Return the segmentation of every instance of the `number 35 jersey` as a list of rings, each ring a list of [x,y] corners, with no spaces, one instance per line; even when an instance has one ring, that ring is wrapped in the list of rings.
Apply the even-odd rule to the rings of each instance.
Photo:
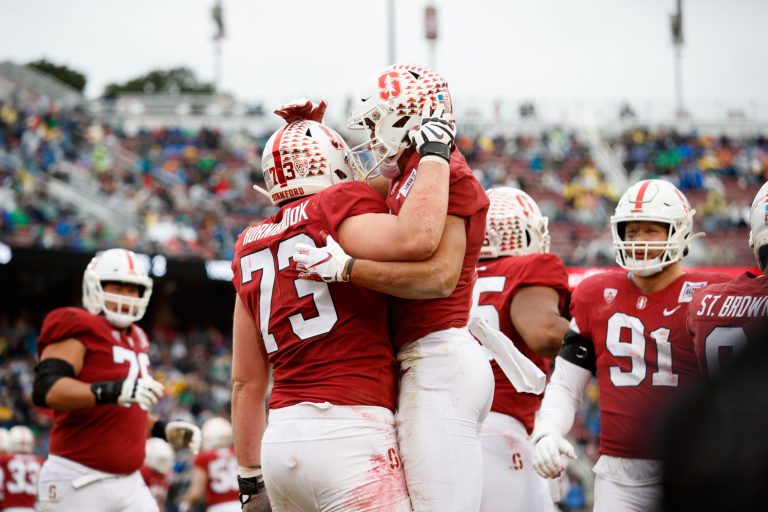
[[[233,284],[260,332],[273,370],[274,382],[269,401],[270,408],[280,408],[304,402],[327,402],[339,405],[361,405],[382,406],[394,411],[398,365],[387,332],[387,306],[383,295],[349,283],[327,283],[299,279],[292,258],[295,245],[300,242],[318,246],[325,245],[321,233],[325,232],[338,240],[337,227],[348,217],[369,213],[387,213],[384,201],[370,186],[360,182],[337,184],[309,197],[285,204],[275,215],[245,230],[236,243],[233,264]]]
[[[685,324],[686,310],[695,290],[713,282],[721,282],[728,279],[727,275],[696,272],[685,273],[661,291],[649,294],[641,293],[624,272],[610,272],[586,278],[573,292],[571,307],[572,325],[586,338],[592,340],[595,349],[597,377],[600,395],[600,454],[627,458],[656,459],[660,457],[656,433],[667,405],[701,379],[692,341]]]
[[[148,413],[137,404],[126,405],[108,404],[71,411],[54,411],[54,424],[51,432],[49,452],[95,469],[111,473],[128,474],[138,470],[143,464],[148,424]],[[149,376],[148,339],[142,328],[133,323],[128,333],[116,329],[102,316],[93,315],[82,309],[69,307],[53,310],[45,318],[37,344],[38,358],[48,345],[73,338],[81,342],[86,348],[82,369],[76,378],[87,383]]]

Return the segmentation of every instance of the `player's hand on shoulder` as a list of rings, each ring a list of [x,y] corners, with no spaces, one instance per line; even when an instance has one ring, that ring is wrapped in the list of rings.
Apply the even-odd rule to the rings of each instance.
[[[564,455],[572,459],[576,458],[574,447],[566,439],[559,435],[554,433],[550,433],[539,438],[534,447],[534,454],[533,465],[536,472],[541,476],[545,478],[557,478],[562,474],[566,466],[566,462],[562,455]]]
[[[297,243],[294,248],[293,258],[296,263],[296,267],[299,272],[299,277],[303,279],[330,282],[347,282],[351,273],[350,263],[352,259],[331,236],[327,236],[325,247],[316,247],[303,243]]]

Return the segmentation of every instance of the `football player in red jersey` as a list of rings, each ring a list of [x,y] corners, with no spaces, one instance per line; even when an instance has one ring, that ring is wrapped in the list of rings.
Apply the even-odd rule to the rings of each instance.
[[[156,437],[151,437],[146,441],[145,450],[145,459],[140,471],[143,479],[153,497],[156,501],[160,510],[164,512],[166,499],[172,482],[171,476],[171,472],[174,462],[174,453],[172,447],[165,441]]]
[[[569,291],[567,273],[563,262],[549,251],[548,219],[544,217],[535,201],[523,191],[510,187],[488,189],[490,204],[486,225],[486,235],[480,254],[478,276],[473,295],[473,314],[481,317],[492,327],[503,332],[523,354],[536,364],[544,373],[548,373],[551,363],[560,348],[570,323],[561,314]],[[529,438],[534,422],[534,416],[541,403],[541,395],[518,392],[494,360],[492,364],[495,381],[494,397],[490,413],[483,425],[481,436],[483,452],[483,495],[480,510],[484,512],[540,511],[555,510],[547,482],[533,470],[533,446]]]
[[[275,111],[289,122],[268,140],[262,163],[268,193],[280,210],[269,218],[243,231],[236,244],[233,262],[234,284],[237,291],[234,317],[232,422],[234,430],[241,498],[245,510],[263,510],[265,486],[274,510],[411,510],[397,445],[394,416],[397,388],[397,365],[387,331],[387,306],[384,296],[356,286],[301,280],[290,261],[298,243],[314,246],[323,241],[324,233],[343,241],[353,253],[396,260],[426,258],[438,245],[447,207],[448,161],[431,151],[446,152],[440,145],[428,147],[423,135],[419,178],[413,185],[411,199],[399,217],[389,215],[382,197],[366,183],[351,182],[362,170],[342,138],[321,123],[323,106],[296,103]],[[430,129],[440,131],[444,146],[452,144],[454,134],[448,113],[426,112],[419,132]],[[275,380],[269,399],[269,424],[265,431],[264,400],[271,366]],[[406,242],[411,233],[421,233],[426,244]],[[334,270],[339,280],[345,280],[350,270],[342,265]]]
[[[143,317],[151,295],[152,281],[134,253],[121,249],[110,249],[95,256],[86,268],[83,278],[83,309],[70,307],[53,310],[45,318],[38,341],[39,363],[36,367],[32,397],[37,406],[54,408],[54,422],[50,437],[49,456],[42,468],[39,480],[39,500],[43,511],[86,510],[97,502],[112,510],[157,510],[157,506],[138,472],[144,460],[145,441],[150,431],[157,437],[166,437],[177,447],[193,445],[199,437],[199,428],[186,422],[163,423],[149,418],[148,409],[157,402],[163,391],[163,385],[151,378],[147,350],[150,342],[143,330],[134,323]]]
[[[460,152],[447,146],[441,156],[449,162],[450,178],[447,216],[438,249],[426,262],[398,263],[382,254],[367,256],[355,252],[343,239],[340,246],[329,238],[327,247],[321,249],[300,245],[296,260],[306,268],[307,277],[340,281],[336,268],[348,268],[342,279],[390,295],[391,330],[398,353],[401,374],[397,418],[399,443],[411,499],[416,510],[477,510],[481,501],[482,461],[479,431],[492,403],[493,375],[486,357],[467,327],[479,252],[484,237],[488,198]],[[409,205],[416,176],[421,174],[419,140],[408,134],[421,122],[418,113],[423,106],[438,105],[450,112],[452,108],[446,80],[422,66],[397,64],[385,69],[369,82],[370,88],[362,93],[349,121],[349,128],[366,129],[369,140],[360,146],[373,151],[368,175],[380,174],[389,180],[386,200],[390,212],[401,216]],[[442,135],[437,131],[421,131],[425,146],[439,146]],[[377,237],[376,230],[369,230],[368,237]]]
[[[8,433],[8,454],[0,454],[0,510],[8,512],[34,512],[38,489],[37,484],[42,458],[32,454],[34,447],[34,435],[28,426],[18,425],[11,428]]]
[[[661,463],[656,421],[669,403],[701,380],[691,338],[685,326],[686,307],[696,289],[728,279],[726,275],[682,271],[680,263],[695,235],[692,230],[694,213],[685,197],[674,185],[662,180],[644,180],[630,187],[619,200],[611,224],[617,263],[627,272],[613,272],[596,275],[583,280],[573,292],[571,307],[571,326],[555,364],[533,432],[535,469],[544,477],[555,478],[564,470],[563,454],[575,458],[574,448],[563,438],[571,428],[575,414],[591,376],[596,373],[600,395],[600,457],[595,467],[595,512],[622,510],[648,511],[657,507],[660,498]]]
[[[232,428],[230,422],[222,418],[214,417],[207,420],[202,427],[202,451],[195,457],[190,486],[180,505],[180,511],[185,512],[189,510],[191,505],[204,499],[207,506],[207,512],[239,512],[241,508],[239,498],[237,477],[238,469],[233,446]]]
[[[703,289],[697,290],[688,308],[687,322],[689,331],[693,337],[699,365],[703,373],[710,376],[718,371],[722,362],[732,357],[734,352],[742,349],[748,342],[757,341],[768,324],[768,266],[768,182],[761,187],[753,201],[750,213],[750,228],[749,244],[755,256],[761,274],[757,277],[748,271],[728,282],[710,285]]]

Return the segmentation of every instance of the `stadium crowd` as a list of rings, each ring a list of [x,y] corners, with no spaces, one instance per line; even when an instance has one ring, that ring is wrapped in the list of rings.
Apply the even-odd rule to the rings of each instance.
[[[85,252],[117,245],[148,253],[162,253],[172,257],[229,258],[236,235],[247,225],[275,211],[266,199],[252,190],[251,184],[264,184],[258,171],[267,134],[225,133],[212,129],[191,130],[169,127],[127,135],[118,128],[96,122],[84,109],[34,109],[0,101],[0,234],[12,245],[70,249]],[[515,185],[531,194],[551,220],[554,248],[577,246],[564,255],[567,265],[607,264],[605,240],[599,241],[620,193],[603,175],[593,162],[589,148],[573,131],[551,126],[534,135],[495,136],[469,131],[456,140],[483,186]],[[629,181],[659,177],[670,180],[684,190],[701,216],[701,226],[707,231],[744,230],[750,199],[768,172],[768,143],[764,136],[718,137],[637,128],[606,138],[629,172]],[[133,221],[132,227],[120,231],[50,194],[45,182],[55,178]],[[713,263],[726,263],[735,256],[720,245],[728,246],[727,238],[710,252],[723,255]]]

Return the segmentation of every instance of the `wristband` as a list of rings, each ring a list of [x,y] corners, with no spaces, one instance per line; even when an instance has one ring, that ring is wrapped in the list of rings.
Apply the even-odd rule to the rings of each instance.
[[[446,164],[448,163],[442,156],[438,156],[433,154],[429,154],[422,157],[421,158],[419,163],[432,162],[440,164]]]
[[[347,265],[345,276],[344,280],[347,282],[351,282],[352,267],[357,258],[351,257]]]
[[[419,147],[419,153],[422,158],[429,155],[434,155],[443,159],[447,162],[450,160],[450,156],[451,150],[450,146],[444,143],[438,142],[428,142]]]
[[[238,466],[238,473],[241,477],[246,478],[250,478],[257,477],[262,475],[261,465],[255,465],[253,466]]]
[[[117,380],[115,381],[105,381],[93,383],[91,386],[91,390],[95,397],[97,405],[112,404],[116,403],[121,393],[124,380]]]

